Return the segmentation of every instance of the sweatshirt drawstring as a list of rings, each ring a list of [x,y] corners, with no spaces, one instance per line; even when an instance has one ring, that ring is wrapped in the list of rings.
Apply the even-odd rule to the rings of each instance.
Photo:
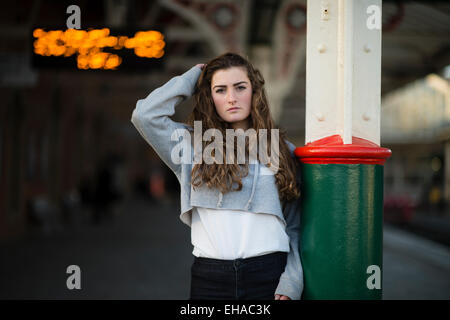
[[[254,167],[254,173],[252,187],[251,193],[248,201],[245,207],[245,210],[249,210],[255,191],[257,182],[257,178],[259,173],[259,165],[258,161],[256,161]],[[223,200],[223,193],[219,191],[219,197],[216,207],[221,207]]]
[[[223,195],[223,193],[221,192],[219,192],[219,199],[216,206],[219,207],[222,205]]]
[[[253,198],[254,193],[256,188],[257,179],[259,172],[259,165],[258,161],[255,161],[254,171],[254,175],[253,180],[252,189],[250,197],[245,207],[246,210],[249,210],[251,202]]]

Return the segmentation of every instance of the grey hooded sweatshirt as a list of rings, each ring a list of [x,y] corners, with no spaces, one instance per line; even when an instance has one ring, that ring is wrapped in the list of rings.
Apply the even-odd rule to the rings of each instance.
[[[202,186],[194,189],[191,185],[191,173],[194,161],[194,151],[181,148],[181,154],[186,153],[183,161],[175,161],[174,150],[179,150],[181,145],[185,148],[192,148],[191,142],[185,139],[187,132],[193,132],[193,128],[185,124],[173,121],[169,118],[175,114],[175,106],[192,95],[198,78],[201,72],[199,67],[194,66],[182,75],[173,78],[161,87],[154,90],[144,99],[138,100],[132,115],[131,121],[138,131],[170,169],[174,172],[180,184],[180,196],[181,206],[180,219],[189,226],[191,225],[191,209],[195,206],[216,209],[244,210],[256,213],[272,214],[279,218],[284,224],[290,240],[290,250],[288,254],[286,267],[280,278],[275,294],[285,295],[294,300],[300,299],[303,289],[303,271],[299,254],[300,204],[299,199],[283,204],[280,201],[274,175],[268,175],[254,174],[259,172],[258,162],[249,165],[249,174],[242,179],[243,188],[239,191],[235,191],[222,194],[218,189]],[[295,146],[287,140],[293,158]],[[300,184],[300,170],[298,170],[297,179]]]

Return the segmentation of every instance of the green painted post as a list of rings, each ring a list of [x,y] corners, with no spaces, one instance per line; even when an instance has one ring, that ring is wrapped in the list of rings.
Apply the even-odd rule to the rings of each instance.
[[[302,163],[302,202],[300,250],[305,284],[302,299],[382,299],[382,287],[383,201],[383,163],[390,154],[390,150],[382,148],[362,139],[352,138],[356,143],[349,145],[338,144],[342,141],[339,136],[333,136],[297,149],[296,154]]]
[[[382,268],[382,208],[383,186],[383,167],[379,165],[347,164],[304,164],[302,169],[305,189],[303,201],[303,209],[301,235],[301,257],[305,262],[304,275],[306,283],[304,299],[381,299],[381,290],[374,289],[370,290],[367,286],[367,268],[372,265]]]

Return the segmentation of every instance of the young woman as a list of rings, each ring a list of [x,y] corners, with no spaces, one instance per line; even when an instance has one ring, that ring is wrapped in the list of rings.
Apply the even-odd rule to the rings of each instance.
[[[300,175],[293,152],[295,147],[285,139],[286,134],[275,127],[265,94],[263,76],[248,61],[238,54],[227,53],[213,59],[206,64],[198,64],[182,75],[175,77],[143,99],[138,101],[131,120],[139,132],[175,174],[180,182],[181,220],[191,228],[194,262],[191,269],[191,299],[300,299],[303,288],[303,272],[298,250],[300,215]],[[244,163],[238,159],[239,150],[244,150],[247,156],[255,147],[254,140],[243,138],[245,142],[237,145],[226,138],[228,133],[233,132],[237,138],[253,129],[257,134],[265,132],[266,140],[259,138],[256,148],[263,149],[269,157],[246,158]],[[186,123],[173,122],[169,117],[175,114],[175,106],[190,96],[194,98],[194,109]],[[210,140],[214,140],[215,146],[225,145],[231,149],[209,148]],[[272,149],[274,140],[278,144]],[[180,162],[177,154],[184,158]],[[215,130],[212,138],[210,129]]]

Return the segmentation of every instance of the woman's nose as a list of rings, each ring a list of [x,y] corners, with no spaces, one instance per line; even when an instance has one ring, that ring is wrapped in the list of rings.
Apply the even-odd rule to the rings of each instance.
[[[232,91],[234,90],[229,90],[228,93],[227,98],[229,103],[233,103],[236,102],[236,97],[234,92]]]

